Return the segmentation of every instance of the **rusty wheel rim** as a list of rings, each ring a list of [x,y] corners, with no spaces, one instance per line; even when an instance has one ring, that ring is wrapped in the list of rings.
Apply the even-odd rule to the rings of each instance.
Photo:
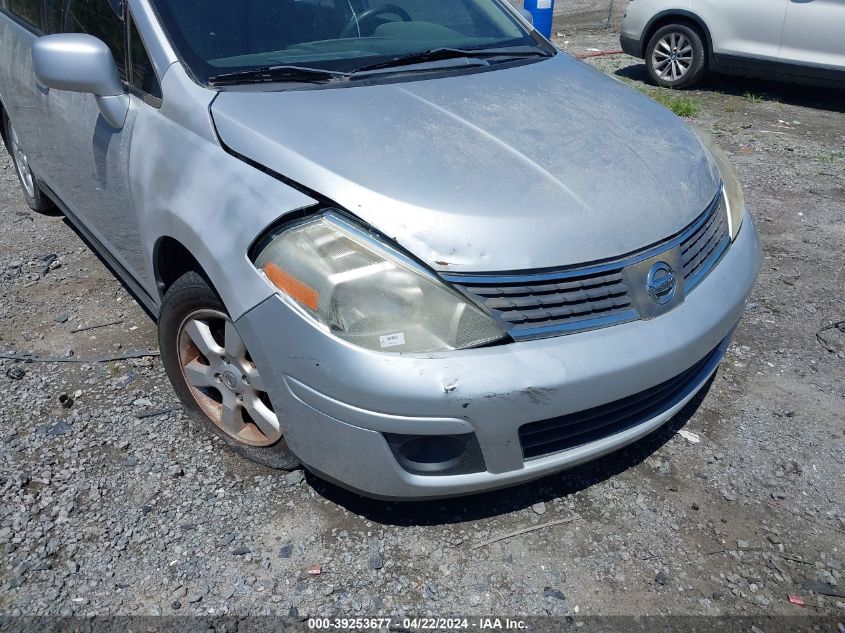
[[[189,391],[202,410],[221,431],[231,438],[248,446],[265,447],[276,443],[283,435],[262,379],[231,319],[223,313],[215,310],[199,310],[188,315],[180,326],[178,339],[180,367]]]
[[[15,166],[21,181],[29,197],[35,197],[35,188],[34,179],[29,165],[27,156],[22,147],[19,139],[14,127],[10,125],[10,142],[11,152]]]

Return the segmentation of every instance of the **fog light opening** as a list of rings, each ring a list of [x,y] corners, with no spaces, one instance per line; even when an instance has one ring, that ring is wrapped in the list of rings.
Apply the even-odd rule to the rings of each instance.
[[[404,468],[418,472],[433,473],[451,470],[458,466],[466,450],[467,444],[463,438],[452,436],[419,436],[405,442],[398,447],[397,456]]]
[[[451,435],[424,435],[383,433],[384,437],[399,467],[410,474],[426,476],[450,476],[482,472],[487,470],[478,440],[474,433]]]

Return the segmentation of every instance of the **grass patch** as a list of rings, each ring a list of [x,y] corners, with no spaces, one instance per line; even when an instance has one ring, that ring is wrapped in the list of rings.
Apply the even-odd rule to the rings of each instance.
[[[700,108],[699,102],[690,97],[670,97],[662,94],[657,100],[674,112],[678,116],[689,118],[694,117],[698,112]]]
[[[687,118],[692,118],[700,111],[701,105],[699,101],[689,96],[683,95],[679,95],[676,91],[650,87],[624,75],[616,75],[614,78],[634,88],[670,110],[679,116]]]
[[[677,96],[667,92],[651,90],[643,86],[639,90],[679,116],[687,118],[693,118],[699,111],[701,106],[698,100],[688,96]]]
[[[823,163],[827,163],[827,164],[845,160],[845,150],[835,150],[829,151],[827,150],[820,153],[818,160]]]
[[[763,96],[759,95],[749,92],[745,92],[743,96],[743,100],[749,103],[753,104],[757,104],[761,103],[765,100]]]

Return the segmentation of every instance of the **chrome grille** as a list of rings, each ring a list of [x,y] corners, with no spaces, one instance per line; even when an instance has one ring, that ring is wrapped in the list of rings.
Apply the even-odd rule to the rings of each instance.
[[[638,318],[638,313],[633,309],[627,287],[619,270],[577,277],[566,276],[544,279],[542,283],[527,285],[523,283],[503,283],[498,280],[466,286],[465,290],[479,299],[507,325],[515,336],[523,337],[540,334],[545,330],[570,331],[596,326],[597,321],[609,324]]]
[[[716,203],[710,214],[698,228],[682,241],[680,246],[683,265],[683,271],[686,293],[690,291],[701,282],[720,259],[727,249],[730,243],[730,238],[723,196],[719,195]]]
[[[679,279],[683,275],[679,298],[662,311],[669,310],[683,302],[683,297],[702,281],[724,255],[730,244],[727,216],[721,189],[705,212],[684,231],[662,243],[614,261],[557,271],[532,273],[476,274],[442,274],[443,278],[487,309],[509,332],[514,339],[521,340],[587,331],[635,320],[657,316],[654,305],[644,303],[645,273],[653,261],[665,260],[671,262]]]

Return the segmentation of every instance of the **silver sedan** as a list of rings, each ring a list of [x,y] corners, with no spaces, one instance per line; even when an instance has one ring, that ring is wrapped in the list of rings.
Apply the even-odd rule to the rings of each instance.
[[[280,469],[304,465],[319,475],[370,495],[395,498],[444,497],[516,484],[568,468],[632,443],[670,420],[713,376],[743,312],[760,264],[759,240],[731,163],[712,141],[639,93],[558,51],[534,31],[525,17],[501,0],[416,0],[324,2],[305,0],[144,0],[6,4],[0,0],[0,115],[28,204],[41,212],[56,206],[84,233],[159,323],[161,358],[188,414],[242,456]]]

